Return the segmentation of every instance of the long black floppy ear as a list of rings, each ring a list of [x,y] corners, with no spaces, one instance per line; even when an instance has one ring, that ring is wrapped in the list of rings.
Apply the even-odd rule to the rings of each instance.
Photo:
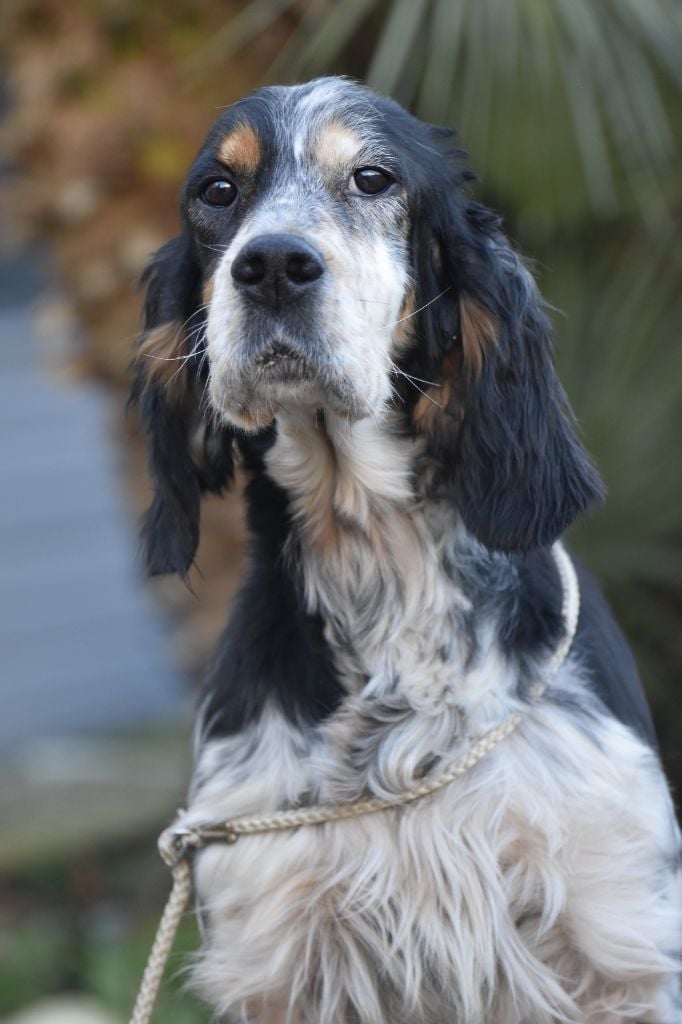
[[[200,408],[206,370],[202,341],[204,317],[201,292],[201,275],[189,235],[181,235],[164,245],[153,258],[141,280],[146,289],[142,331],[133,363],[134,379],[130,402],[137,406],[147,434],[150,472],[154,490],[153,502],[144,517],[141,534],[146,567],[150,575],[175,572],[185,576],[192,563],[199,540],[200,499],[202,491],[220,492],[233,477],[232,433],[215,422]]]
[[[417,402],[414,419],[430,437],[465,525],[487,548],[507,552],[523,552],[553,543],[579,514],[603,498],[603,485],[576,433],[574,419],[553,364],[551,327],[532,276],[499,230],[498,218],[479,204],[452,201],[441,213],[430,237],[435,238],[438,281],[427,285],[432,293],[437,284],[448,289],[438,310],[427,311],[426,334],[440,361],[441,389],[430,396],[436,407]]]

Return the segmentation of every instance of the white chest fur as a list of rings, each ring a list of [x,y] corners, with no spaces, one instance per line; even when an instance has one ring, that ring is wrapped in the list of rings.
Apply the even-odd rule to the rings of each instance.
[[[233,847],[211,847],[198,856],[196,875],[199,903],[206,916],[206,947],[195,976],[202,993],[222,1012],[249,1013],[262,1022],[436,1024],[450,1019],[489,1024],[643,1020],[674,1024],[675,969],[665,954],[679,946],[679,876],[669,870],[677,843],[669,798],[655,759],[626,729],[609,720],[601,722],[593,737],[582,732],[561,710],[542,704],[524,722],[520,730],[464,778],[420,804],[351,821],[301,829],[294,833],[244,837]],[[251,734],[207,746],[198,765],[201,784],[186,815],[187,823],[273,809],[299,797],[326,776],[331,789],[349,768],[269,712]],[[413,729],[417,760],[433,750],[428,721]],[[570,685],[568,666],[560,685]]]

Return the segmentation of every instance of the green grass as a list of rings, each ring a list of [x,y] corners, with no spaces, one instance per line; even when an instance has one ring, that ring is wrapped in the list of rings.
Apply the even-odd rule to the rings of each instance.
[[[25,874],[18,873],[0,883],[1,914],[0,963],[0,1019],[42,998],[71,992],[90,995],[123,1020],[128,1020],[171,881],[165,868],[157,864],[153,840],[135,848],[77,857],[74,863],[60,860],[44,862]],[[193,915],[189,912],[181,924],[158,1002],[156,1020],[172,1020],[174,1024],[205,1024],[211,1013],[184,990],[186,971],[191,952],[198,948],[199,940]]]

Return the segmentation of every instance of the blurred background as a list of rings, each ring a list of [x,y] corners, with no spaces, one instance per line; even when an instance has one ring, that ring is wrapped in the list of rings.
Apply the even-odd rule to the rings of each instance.
[[[679,465],[682,446],[682,255],[678,240],[682,198],[682,9],[676,0],[320,0],[144,0],[3,0],[0,10],[0,611],[0,1019],[17,1024],[113,1024],[125,1021],[169,883],[155,852],[155,835],[184,797],[193,693],[239,577],[243,539],[239,495],[207,501],[198,564],[189,590],[174,581],[142,582],[136,560],[136,522],[149,494],[137,425],[124,415],[128,365],[140,315],[136,281],[151,252],[177,230],[178,189],[187,167],[218,109],[266,81],[296,82],[323,73],[346,73],[396,97],[425,119],[457,127],[479,178],[477,196],[503,213],[509,235],[534,261],[541,288],[554,308],[560,373],[609,488],[608,505],[574,530],[573,545],[600,578],[635,650],[655,711],[668,773],[678,793],[682,784],[682,478]],[[197,941],[189,918],[182,930],[158,1018],[196,1024],[209,1016],[181,990],[180,955]]]

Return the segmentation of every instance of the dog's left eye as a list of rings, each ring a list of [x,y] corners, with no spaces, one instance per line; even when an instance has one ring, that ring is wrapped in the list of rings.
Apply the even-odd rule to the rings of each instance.
[[[348,183],[349,190],[354,194],[375,195],[382,193],[393,183],[394,179],[385,171],[377,167],[364,167],[355,171],[351,177]]]
[[[200,196],[203,201],[211,206],[224,207],[229,206],[235,199],[237,195],[237,188],[232,182],[226,179],[210,181],[204,185],[201,191]]]

